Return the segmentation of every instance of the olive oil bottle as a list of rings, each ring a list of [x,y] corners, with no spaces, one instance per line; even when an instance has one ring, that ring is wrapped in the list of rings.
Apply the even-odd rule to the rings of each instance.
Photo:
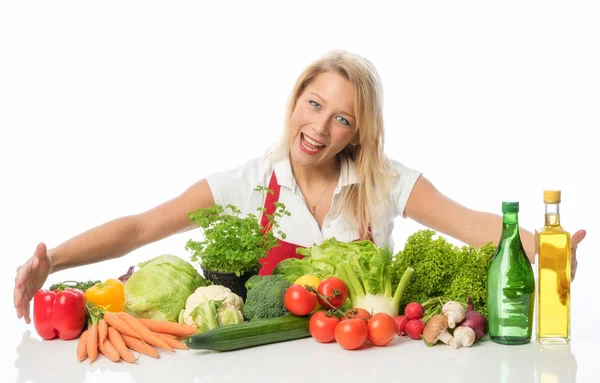
[[[535,234],[538,270],[537,341],[542,344],[565,344],[570,342],[570,294],[571,270],[570,233],[564,230],[560,222],[560,213],[559,208],[561,200],[561,190],[545,190],[543,196],[545,207],[545,222],[544,227],[537,230]]]

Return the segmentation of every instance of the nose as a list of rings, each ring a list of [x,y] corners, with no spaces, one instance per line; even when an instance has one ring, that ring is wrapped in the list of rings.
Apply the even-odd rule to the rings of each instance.
[[[328,117],[324,116],[322,116],[312,125],[312,129],[316,134],[323,135],[328,135],[329,133],[329,121]]]

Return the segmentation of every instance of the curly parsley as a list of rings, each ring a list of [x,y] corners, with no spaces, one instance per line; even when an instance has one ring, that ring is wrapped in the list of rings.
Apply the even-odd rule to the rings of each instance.
[[[186,245],[186,249],[192,252],[191,258],[192,262],[200,262],[203,269],[214,271],[235,273],[238,277],[245,272],[257,270],[260,266],[259,259],[263,258],[270,249],[279,245],[278,240],[273,233],[274,229],[282,239],[286,238],[285,233],[279,229],[279,222],[282,217],[292,215],[286,209],[285,205],[279,202],[274,202],[276,209],[274,214],[266,214],[269,223],[264,231],[259,220],[265,210],[263,206],[256,209],[260,215],[248,214],[242,217],[242,212],[235,206],[231,204],[225,206],[217,205],[207,208],[202,208],[188,213],[191,222],[195,223],[197,227],[203,229],[204,241],[189,240]],[[273,193],[272,189],[262,186],[256,186],[255,191],[265,193]],[[232,214],[225,214],[225,209],[229,210]]]

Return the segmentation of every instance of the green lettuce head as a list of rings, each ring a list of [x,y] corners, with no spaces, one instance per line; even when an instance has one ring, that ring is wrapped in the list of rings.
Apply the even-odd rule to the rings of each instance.
[[[174,255],[161,255],[150,260],[139,264],[140,269],[132,274],[125,284],[125,310],[136,317],[142,318],[163,320],[177,322],[180,311],[184,308],[188,297],[199,287],[211,284],[206,281],[190,263]]]

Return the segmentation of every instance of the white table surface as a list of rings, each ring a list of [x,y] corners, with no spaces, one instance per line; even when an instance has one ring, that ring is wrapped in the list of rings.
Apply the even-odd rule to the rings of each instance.
[[[399,337],[386,348],[370,347],[355,351],[347,351],[335,344],[320,344],[310,338],[224,353],[201,351],[177,351],[175,355],[161,351],[158,361],[142,355],[136,366],[122,362],[114,363],[102,356],[91,366],[87,361],[79,363],[76,358],[76,341],[41,341],[34,328],[12,315],[2,315],[2,356],[0,364],[1,382],[177,382],[332,382],[336,381],[379,382],[510,382],[541,382],[545,383],[570,382],[600,382],[600,363],[598,325],[598,310],[591,301],[577,306],[573,313],[572,343],[567,346],[543,347],[535,342],[519,346],[500,346],[488,340],[471,347],[454,350],[442,344],[429,348],[421,342]]]

